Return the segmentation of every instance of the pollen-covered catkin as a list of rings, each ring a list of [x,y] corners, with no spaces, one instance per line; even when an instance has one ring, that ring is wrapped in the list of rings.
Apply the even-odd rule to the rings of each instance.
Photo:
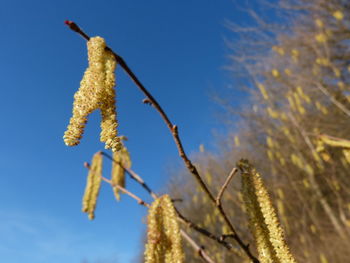
[[[90,220],[94,219],[94,213],[96,206],[97,200],[99,193],[100,188],[102,179],[102,175],[103,157],[101,152],[97,152],[93,157],[89,170],[84,196],[83,195],[82,210],[83,212],[88,213],[88,216]]]
[[[281,262],[286,263],[294,263],[296,262],[289,250],[284,238],[284,234],[269,196],[267,190],[264,185],[261,177],[251,165],[245,160],[241,160],[238,164],[242,172],[242,190],[247,211],[249,218],[250,227],[256,241],[260,262],[279,263]]]
[[[111,177],[112,185],[118,185],[124,187],[125,187],[125,169],[123,168],[130,168],[131,164],[130,155],[126,148],[123,145],[123,148],[119,151],[114,153],[113,156],[114,161],[112,163],[112,172]],[[117,200],[119,201],[120,199],[119,189],[116,187],[114,187],[114,193]]]
[[[180,230],[177,219],[176,213],[170,197],[167,195],[163,195],[154,201],[149,210],[148,219],[147,242],[145,252],[145,263],[182,263],[184,260],[184,255],[182,250]]]
[[[100,37],[93,37],[87,42],[88,50],[88,54],[89,66],[85,72],[78,91],[74,94],[73,115],[70,120],[67,130],[64,135],[64,142],[69,146],[73,146],[79,144],[81,138],[86,124],[88,115],[97,109],[101,110],[102,117],[101,126],[102,130],[101,135],[101,141],[105,142],[106,148],[116,151],[120,149],[121,145],[119,137],[117,137],[117,126],[115,106],[115,76],[114,72],[116,67],[116,62],[112,53],[106,49],[106,45],[104,39]]]

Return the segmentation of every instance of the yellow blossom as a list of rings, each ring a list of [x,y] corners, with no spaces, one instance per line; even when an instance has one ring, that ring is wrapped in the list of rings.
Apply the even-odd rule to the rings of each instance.
[[[338,19],[336,20],[342,20],[344,18],[344,14],[340,11],[338,10],[333,13],[334,18]]]
[[[271,118],[276,119],[277,119],[279,115],[277,111],[275,111],[270,107],[268,107],[267,110],[267,112]]]
[[[100,188],[102,177],[102,171],[103,157],[100,151],[94,155],[91,163],[91,167],[89,169],[85,191],[83,198],[82,211],[89,214],[88,215],[88,216],[90,220],[94,219],[94,213]]]
[[[85,72],[78,91],[74,94],[73,113],[70,122],[64,135],[64,140],[67,146],[73,146],[79,144],[81,138],[86,124],[88,115],[100,108],[102,117],[101,126],[102,130],[101,135],[101,141],[105,142],[106,148],[116,151],[121,147],[120,139],[117,135],[117,125],[115,107],[115,92],[114,88],[115,84],[115,78],[114,73],[116,65],[115,59],[112,53],[106,50],[106,45],[104,39],[100,37],[93,37],[87,42],[88,52],[89,66]]]
[[[260,262],[264,263],[277,262],[292,263],[296,262],[289,250],[284,238],[284,234],[277,217],[275,209],[273,206],[267,190],[259,173],[245,160],[241,160],[238,165],[242,173],[242,191],[246,208],[249,218],[249,225],[256,242]]]
[[[237,147],[241,146],[240,145],[240,141],[238,136],[236,136],[238,135],[234,136],[234,142]]]
[[[184,262],[184,255],[182,249],[180,230],[177,219],[177,216],[174,207],[170,198],[168,195],[163,195],[153,202],[149,210],[148,219],[147,242],[145,252],[145,263],[180,263]]]
[[[315,38],[317,42],[323,43],[327,41],[327,36],[325,34],[321,33],[320,33],[316,35]]]
[[[273,46],[272,48],[277,54],[278,52],[278,54],[283,56],[285,53],[284,49],[281,47],[277,46]]]
[[[291,76],[292,74],[291,70],[287,68],[287,69],[284,70],[284,71],[287,76]]]
[[[112,169],[111,178],[112,184],[113,186],[118,185],[122,187],[125,187],[125,168],[130,168],[131,164],[130,155],[125,146],[124,145],[120,151],[114,152],[113,156]],[[115,196],[118,201],[120,200],[119,189],[116,187],[113,188]]]
[[[266,90],[264,85],[259,83],[257,84],[259,85],[257,85],[262,95],[265,100],[269,100],[267,99],[269,98]]]
[[[278,70],[276,69],[272,69],[271,73],[273,77],[277,78],[278,76],[279,78],[280,74]]]
[[[319,28],[322,28],[324,25],[323,21],[321,19],[317,19],[316,18],[315,23]]]

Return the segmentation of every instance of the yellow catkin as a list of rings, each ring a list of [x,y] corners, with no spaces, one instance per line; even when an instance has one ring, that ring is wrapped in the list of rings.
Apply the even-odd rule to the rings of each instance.
[[[269,116],[274,119],[277,119],[279,116],[278,112],[274,110],[270,107],[266,107],[268,108],[266,110]]]
[[[337,85],[341,90],[345,90],[345,86],[344,82],[340,81],[339,82],[338,80]]]
[[[318,19],[315,20],[315,23],[317,27],[321,28],[325,25],[324,24],[322,20],[318,18]]]
[[[296,105],[294,101],[292,96],[289,94],[287,95],[286,96],[286,97],[290,106],[291,109],[294,110],[296,109]]]
[[[350,140],[346,140],[346,139],[332,137],[324,134],[320,135],[319,134],[319,139],[324,143],[331,146],[335,147],[350,148]]]
[[[276,69],[272,69],[271,73],[273,77],[278,78],[280,75],[279,71]]]
[[[327,36],[325,34],[321,33],[320,33],[316,35],[315,38],[317,42],[322,43],[326,42],[327,40]]]
[[[267,155],[269,160],[272,161],[274,160],[274,156],[272,151],[268,149],[267,150]]]
[[[350,164],[350,149],[343,149],[343,154],[345,158],[346,162]]]
[[[337,19],[338,20],[342,20],[344,17],[343,11],[342,13],[340,10],[338,10],[333,13],[333,17]]]
[[[64,142],[69,146],[73,146],[78,145],[82,136],[87,120],[88,115],[97,109],[101,110],[102,117],[101,126],[102,130],[101,135],[101,141],[105,142],[106,148],[111,149],[114,151],[118,150],[121,146],[119,137],[117,137],[117,125],[115,107],[115,92],[114,88],[115,84],[115,76],[114,74],[116,63],[114,56],[108,51],[106,51],[106,45],[104,39],[100,37],[93,37],[87,42],[88,50],[88,54],[89,66],[85,72],[78,91],[74,94],[73,113],[70,122],[64,135]]]
[[[117,152],[116,151],[113,155],[113,159],[112,166],[111,179],[113,186],[118,185],[122,187],[125,187],[125,169],[123,168],[130,168],[131,166],[131,162],[130,155],[125,146],[122,149]],[[115,197],[119,202],[120,199],[119,189],[115,186],[113,189]]]
[[[99,193],[100,188],[102,179],[102,173],[103,157],[100,151],[93,156],[93,157],[89,171],[88,175],[87,180],[85,191],[83,198],[82,205],[82,211],[88,214],[88,216],[90,220],[94,219],[94,213],[96,206],[97,200]]]
[[[296,62],[298,61],[300,53],[299,50],[295,49],[292,49],[291,52],[293,62],[297,63]]]
[[[266,139],[266,143],[269,148],[274,148],[274,143],[271,137],[267,136]]]
[[[319,263],[329,263],[329,262],[323,253],[321,253],[320,256],[320,260],[321,262]]]
[[[260,83],[256,86],[259,88],[259,89],[264,99],[267,100],[269,99],[269,97],[264,85]]]
[[[180,263],[184,262],[184,255],[182,249],[180,230],[177,219],[176,213],[170,197],[167,195],[163,195],[153,202],[149,210],[148,218],[147,241],[145,252],[145,263]]]
[[[291,70],[287,68],[287,69],[284,70],[284,71],[287,76],[291,76],[292,74]]]
[[[261,177],[251,165],[245,160],[241,160],[238,165],[242,172],[242,190],[244,199],[249,217],[250,227],[256,240],[258,253],[259,253],[259,259],[262,263],[269,262],[282,262],[287,263],[292,262],[296,262],[289,250],[284,238],[284,234],[269,196],[267,190],[264,185]]]
[[[322,66],[328,66],[330,65],[330,61],[326,58],[317,58],[316,61],[316,63]]]
[[[238,135],[234,136],[234,140],[235,146],[239,147],[240,145],[240,141],[238,136],[236,136]]]
[[[284,49],[282,47],[276,46],[274,46],[272,47],[273,51],[274,51],[280,55],[283,56],[285,53]]]

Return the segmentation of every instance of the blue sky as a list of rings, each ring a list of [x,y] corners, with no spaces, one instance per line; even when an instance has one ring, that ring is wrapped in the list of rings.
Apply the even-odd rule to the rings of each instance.
[[[89,161],[94,153],[104,147],[99,141],[99,113],[91,114],[81,145],[73,148],[65,147],[62,137],[71,115],[73,98],[87,64],[86,44],[84,40],[66,28],[63,21],[67,19],[75,21],[91,36],[99,35],[105,38],[108,44],[124,58],[143,83],[158,100],[174,123],[178,125],[186,151],[193,154],[201,144],[211,147],[213,140],[213,131],[222,129],[220,123],[215,120],[215,114],[219,107],[210,99],[210,92],[224,90],[231,80],[223,68],[228,62],[228,51],[223,38],[232,36],[225,26],[225,20],[243,21],[247,18],[236,10],[237,3],[230,0],[214,1],[210,0],[166,1],[154,0],[116,1],[28,1],[2,0],[0,10],[0,61],[2,100],[0,104],[1,119],[0,140],[1,188],[0,195],[0,257],[2,262],[10,263],[73,262],[133,262],[142,249],[142,239],[146,210],[124,195],[121,203],[116,203],[108,185],[103,185],[94,221],[89,221],[81,211],[81,200],[85,185],[86,172],[82,162]],[[162,191],[167,181],[167,167],[174,167],[180,163],[176,148],[166,127],[154,109],[141,103],[143,96],[119,67],[117,73],[117,107],[121,133],[129,138],[127,145],[133,161],[133,169],[138,173],[157,191]],[[127,188],[150,201],[137,184],[130,181]],[[106,177],[111,163],[106,161]]]

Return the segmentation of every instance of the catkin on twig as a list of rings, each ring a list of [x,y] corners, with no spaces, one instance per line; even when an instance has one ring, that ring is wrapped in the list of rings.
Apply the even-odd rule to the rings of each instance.
[[[242,172],[242,190],[247,211],[249,218],[249,224],[255,238],[259,255],[259,260],[263,263],[294,263],[296,262],[289,250],[284,238],[284,234],[269,196],[267,190],[264,185],[261,177],[247,160],[241,160],[238,165]]]
[[[88,213],[88,216],[90,220],[94,219],[94,213],[96,206],[97,200],[99,193],[100,188],[102,179],[102,173],[103,157],[100,151],[93,156],[93,157],[89,171],[84,196],[83,195],[82,210],[83,212]]]
[[[113,186],[118,185],[122,187],[125,187],[125,169],[123,168],[130,168],[131,166],[131,162],[130,155],[126,148],[127,147],[122,146],[124,147],[119,151],[114,153],[113,156],[112,168],[111,181]],[[116,199],[119,201],[120,199],[119,188],[115,187],[113,188]]]
[[[148,225],[147,242],[145,252],[145,263],[182,263],[184,260],[184,255],[182,250],[180,229],[178,224],[177,217],[174,207],[170,198],[168,195],[163,195],[154,201],[149,209],[148,220]]]
[[[116,67],[116,61],[112,53],[106,50],[106,44],[103,38],[99,37],[93,37],[87,42],[88,52],[89,66],[85,72],[78,91],[74,94],[73,113],[70,122],[64,135],[64,142],[69,146],[73,146],[78,145],[83,134],[88,115],[97,109],[101,110],[102,119],[101,124],[101,141],[105,143],[106,148],[115,151],[119,150],[121,146],[120,139],[117,135],[117,129],[118,124],[116,119],[115,100],[115,76],[114,72]]]

